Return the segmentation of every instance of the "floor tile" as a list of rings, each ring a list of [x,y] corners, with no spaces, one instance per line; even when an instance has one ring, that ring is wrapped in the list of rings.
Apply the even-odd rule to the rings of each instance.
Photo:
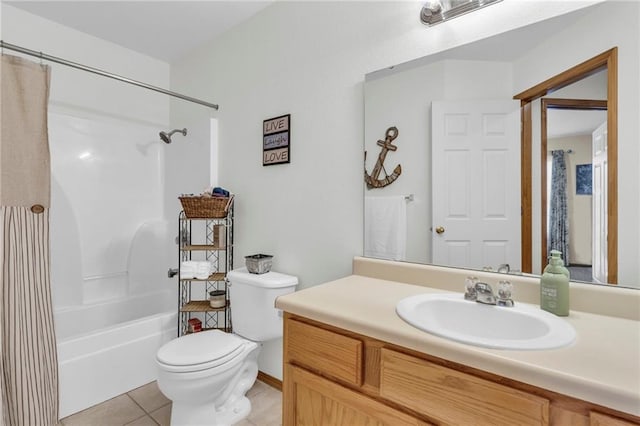
[[[127,393],[128,395],[148,413],[164,406],[171,402],[169,399],[164,396],[158,387],[157,382],[155,381]]]
[[[267,385],[260,382],[256,382],[265,386],[265,388],[259,388],[255,395],[249,396],[252,404],[252,410],[247,419],[256,425],[263,426],[276,426],[281,425],[282,417],[282,396],[281,392]]]
[[[130,423],[128,423],[124,426],[157,426],[157,423],[148,415],[146,415]]]
[[[85,410],[63,419],[64,426],[121,426],[144,416],[145,412],[128,396],[124,394],[107,401],[103,403]]]
[[[270,386],[258,380],[256,380],[256,381],[252,387],[247,391],[246,396],[250,399],[262,392],[269,389],[271,387]]]
[[[171,404],[168,404],[150,413],[150,416],[161,426],[170,426],[171,410]]]

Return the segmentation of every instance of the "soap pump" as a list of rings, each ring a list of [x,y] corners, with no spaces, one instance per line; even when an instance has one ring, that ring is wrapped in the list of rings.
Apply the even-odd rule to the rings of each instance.
[[[569,281],[570,273],[564,265],[561,252],[556,250],[552,250],[549,264],[545,268],[540,280],[540,305],[542,309],[560,316],[569,316]]]

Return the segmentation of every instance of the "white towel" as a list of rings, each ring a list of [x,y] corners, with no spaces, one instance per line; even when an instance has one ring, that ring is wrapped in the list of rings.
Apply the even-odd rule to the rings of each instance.
[[[181,279],[192,279],[194,278],[203,280],[208,278],[213,271],[213,264],[208,261],[181,261],[180,276]]]
[[[380,258],[390,260],[405,260],[406,256],[407,225],[406,210],[406,201],[403,195],[397,196],[369,196],[365,197],[364,255],[368,257]]]

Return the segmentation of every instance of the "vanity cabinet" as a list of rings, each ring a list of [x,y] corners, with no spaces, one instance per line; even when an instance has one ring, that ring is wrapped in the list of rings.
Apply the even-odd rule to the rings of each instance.
[[[467,425],[499,425],[624,426],[640,424],[640,419],[553,392],[448,361],[285,312],[284,339],[283,426],[309,425]]]

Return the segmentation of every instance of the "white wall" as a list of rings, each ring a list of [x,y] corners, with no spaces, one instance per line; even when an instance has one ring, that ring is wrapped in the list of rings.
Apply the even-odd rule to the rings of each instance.
[[[241,267],[244,255],[262,252],[275,255],[273,269],[298,276],[303,288],[350,274],[352,256],[362,253],[363,205],[363,80],[366,73],[456,46],[576,9],[593,2],[584,1],[552,2],[540,8],[537,2],[506,1],[429,29],[418,21],[421,2],[277,2],[248,21],[172,65],[171,80],[173,90],[190,93],[220,104],[220,110],[212,114],[219,119],[220,153],[220,184],[237,193],[235,265]],[[291,164],[266,167],[261,166],[262,120],[287,113],[291,114]],[[172,102],[172,122],[175,126],[192,119],[204,125],[212,113]],[[281,371],[264,367],[281,363],[265,350],[260,367],[278,377]],[[192,173],[191,185],[196,189],[198,180],[205,184],[208,175]],[[194,167],[205,166],[203,159],[192,159]]]
[[[128,222],[143,220],[127,214],[127,205],[146,208],[144,216],[162,218],[162,176],[149,174],[158,171],[158,162],[163,162],[164,146],[157,137],[157,132],[165,129],[169,121],[169,102],[167,96],[57,64],[50,64],[52,69],[49,111],[52,115],[50,140],[54,173],[52,184],[51,229],[51,259],[53,300],[55,309],[82,304],[83,300],[82,274],[80,256],[91,251],[81,251],[81,244],[92,239],[105,243],[105,237],[112,238],[125,228],[132,239],[136,224]],[[2,40],[10,43],[163,87],[169,87],[169,65],[165,63],[31,14],[2,3]],[[104,263],[89,262],[85,266],[84,275],[98,275],[108,272],[125,272],[130,241],[120,241],[115,237],[112,243],[93,247],[97,250],[93,255],[94,260],[104,259]],[[110,223],[106,230],[104,222],[90,223],[109,206],[125,214],[126,224]],[[120,191],[132,188],[128,181],[139,184],[140,197],[126,200],[118,195]],[[124,168],[126,161],[135,161],[138,156],[141,161],[139,169],[130,176]],[[61,180],[79,183],[77,194],[64,187]],[[91,151],[94,163],[76,158],[84,150]],[[84,231],[95,229],[95,233],[80,235],[80,216],[85,219]],[[110,197],[115,201],[106,206],[99,203]],[[113,260],[110,271],[99,269],[109,266],[109,259]],[[125,139],[133,144],[123,148]],[[156,265],[166,271],[169,265]],[[5,49],[4,54],[19,54]],[[115,288],[111,295],[118,295]],[[125,182],[117,182],[126,176]]]

